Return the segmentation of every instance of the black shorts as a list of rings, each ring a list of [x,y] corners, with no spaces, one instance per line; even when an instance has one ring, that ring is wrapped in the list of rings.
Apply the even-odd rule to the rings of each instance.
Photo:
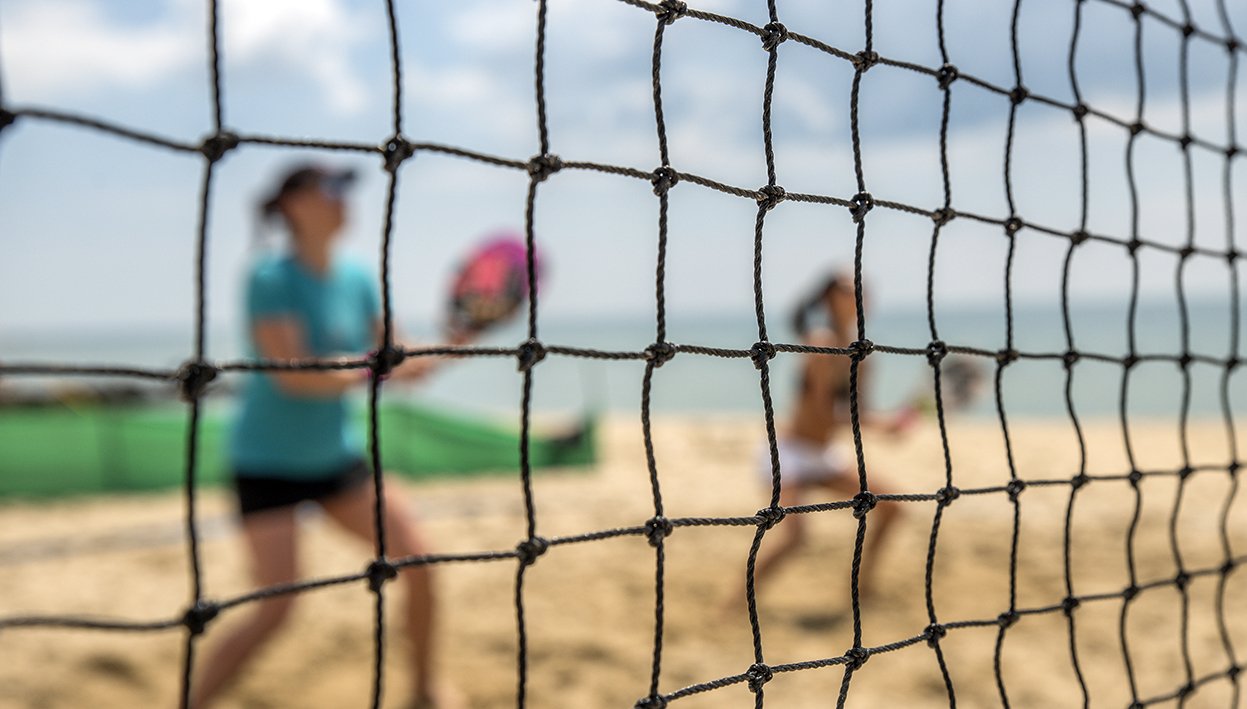
[[[305,480],[255,474],[250,471],[233,471],[233,483],[237,494],[240,513],[244,516],[268,510],[291,506],[306,501],[320,501],[353,489],[365,483],[372,475],[371,468],[364,460],[358,459],[342,467],[340,471],[328,477]]]

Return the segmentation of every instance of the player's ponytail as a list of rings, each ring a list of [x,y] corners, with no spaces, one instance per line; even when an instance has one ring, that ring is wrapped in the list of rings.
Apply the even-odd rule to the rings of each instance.
[[[832,274],[823,281],[820,287],[813,290],[799,302],[794,310],[791,322],[794,333],[803,339],[808,335],[811,328],[810,320],[813,313],[817,312],[824,303],[829,293],[841,286],[841,280],[839,274]]]

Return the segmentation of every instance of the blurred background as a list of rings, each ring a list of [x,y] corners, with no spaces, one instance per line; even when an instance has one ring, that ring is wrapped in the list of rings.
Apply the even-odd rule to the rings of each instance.
[[[196,225],[201,159],[47,121],[19,120],[3,137],[0,176],[0,358],[175,366],[191,352]],[[0,5],[0,74],[6,105],[52,107],[195,143],[210,131],[206,10],[191,0],[91,3],[84,0],[8,0]],[[222,96],[226,129],[247,134],[382,143],[391,132],[391,78],[385,17],[380,5],[332,0],[249,2],[221,2]],[[529,2],[399,3],[404,129],[408,137],[524,160],[538,152],[533,80],[535,14]],[[645,181],[568,170],[541,185],[535,225],[546,268],[540,292],[540,336],[548,343],[640,350],[653,341],[657,203]],[[650,170],[659,164],[650,75],[654,17],[621,2],[558,0],[549,10],[546,76],[551,151],[566,160],[586,160]],[[435,336],[451,272],[475,243],[497,229],[522,229],[526,174],[438,154],[422,153],[402,167],[394,231],[391,285],[397,319],[407,333]],[[667,28],[661,83],[674,167],[750,190],[766,183],[760,113],[767,58],[755,36],[713,23],[681,22]],[[244,146],[221,162],[209,216],[208,281],[209,357],[240,357],[240,278],[249,259],[280,244],[280,235],[260,224],[255,206],[287,166],[310,157],[359,169],[347,247],[377,265],[385,182],[379,158]],[[748,348],[757,338],[752,292],[753,202],[684,183],[672,193],[666,288],[671,342]],[[790,42],[780,54],[773,115],[778,183],[792,191],[848,197],[856,192],[849,138],[850,63]],[[873,196],[932,209],[943,203],[937,142],[942,94],[930,77],[881,65],[863,79],[860,112],[865,180]],[[1005,346],[1004,269],[1007,243],[999,228],[961,219],[943,229],[935,270],[935,308],[944,341],[996,349]],[[927,342],[925,292],[931,223],[924,218],[878,208],[868,218],[863,269],[871,297],[866,336],[880,344],[923,346]],[[772,341],[792,341],[790,310],[832,266],[851,266],[855,229],[845,208],[786,203],[767,217],[763,293]],[[1020,106],[1012,160],[1012,187],[1021,217],[1060,230],[1076,229],[1080,212],[1078,133],[1069,113],[1031,101]],[[948,147],[954,208],[999,218],[1008,216],[1003,178],[1008,99],[962,81],[954,84]],[[1080,247],[1071,264],[1071,320],[1079,349],[1124,355],[1132,267],[1126,249],[1093,241]],[[1136,95],[1132,21],[1119,6],[1086,4],[1076,62],[1078,84],[1088,105],[1132,121]],[[1059,303],[1066,240],[1028,230],[1019,235],[1012,279],[1017,349],[1052,352],[1065,350]],[[554,359],[543,364],[535,404],[545,410],[637,410],[640,366]],[[1143,134],[1135,151],[1141,238],[1184,245],[1187,209],[1180,151],[1173,142]],[[950,59],[964,73],[1011,87],[1010,3],[948,3],[944,28]],[[1022,80],[1032,93],[1073,102],[1067,63],[1073,11],[1063,3],[1024,3],[1018,20]],[[680,358],[663,372],[656,408],[756,410],[760,400],[748,362]],[[1129,239],[1131,219],[1123,127],[1090,118],[1090,232]],[[1222,146],[1247,117],[1227,110],[1228,55],[1221,45],[1196,40],[1190,45],[1190,121],[1193,135]],[[1223,358],[1229,351],[1230,270],[1222,259],[1196,255],[1185,269],[1193,351]],[[1142,249],[1138,344],[1142,352],[1181,352],[1174,254]],[[1142,35],[1147,126],[1181,134],[1180,32],[1149,20]],[[934,3],[879,2],[875,8],[875,50],[892,59],[939,67]],[[418,393],[479,411],[513,412],[520,390],[510,361],[470,362]],[[1195,245],[1227,249],[1222,156],[1196,147],[1193,154]],[[862,7],[793,1],[781,8],[786,26],[854,53],[864,45]],[[1060,366],[1030,362],[1033,376],[1009,378],[1007,396],[1019,415],[1063,413]],[[883,405],[902,400],[927,379],[921,358],[881,357],[873,387]],[[1160,367],[1130,403],[1141,415],[1170,413],[1180,400],[1181,380],[1175,367]],[[1077,381],[1076,402],[1085,413],[1115,412],[1117,376]],[[1196,366],[1192,404],[1197,413],[1217,411],[1217,370]],[[765,25],[764,2],[707,0],[702,8]],[[1190,2],[1194,23],[1222,34],[1216,2]],[[525,337],[519,322],[490,341],[512,344]],[[1181,18],[1178,0],[1150,4],[1158,12]],[[1247,215],[1241,188],[1230,207]]]

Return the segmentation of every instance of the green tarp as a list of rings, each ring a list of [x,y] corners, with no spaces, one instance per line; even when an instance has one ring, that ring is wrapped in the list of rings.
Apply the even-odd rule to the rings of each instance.
[[[185,476],[188,412],[186,405],[166,404],[107,405],[90,404],[0,408],[0,496],[54,496],[91,493],[166,489],[181,486]],[[407,404],[385,404],[378,409],[384,469],[411,478],[513,472],[519,471],[519,438],[517,430]],[[530,462],[535,467],[590,465],[595,459],[594,424],[591,419],[562,436],[533,435],[530,440]],[[220,485],[226,473],[224,457],[230,420],[227,412],[211,406],[201,415],[197,475],[201,485]]]

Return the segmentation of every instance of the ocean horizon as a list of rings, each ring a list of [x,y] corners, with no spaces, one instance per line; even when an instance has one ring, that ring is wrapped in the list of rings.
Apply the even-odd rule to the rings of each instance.
[[[0,360],[42,363],[174,367],[189,358],[193,327],[188,323],[175,327],[130,328],[124,332],[89,329],[7,331],[0,339]],[[751,361],[681,353],[653,374],[651,409],[662,413],[762,412],[759,377]],[[587,411],[619,413],[639,412],[643,361],[606,361],[550,355],[534,369],[533,406],[537,412],[570,414]],[[412,398],[436,406],[471,414],[507,417],[519,409],[522,382],[512,358],[481,357],[451,363],[423,385],[388,387],[386,397]],[[641,351],[656,339],[654,316],[612,315],[600,317],[539,317],[539,336],[544,343],[615,351]],[[1065,368],[1059,359],[1022,359],[1008,366],[1001,382],[1006,414],[1013,417],[1067,417]],[[924,357],[874,352],[865,389],[873,408],[892,409],[932,392],[932,375]],[[668,316],[667,341],[684,345],[747,349],[759,338],[756,320],[751,312]],[[1139,363],[1130,374],[1128,415],[1178,418],[1185,388],[1181,368],[1173,361]],[[1128,355],[1126,304],[1081,303],[1070,306],[1070,322],[1077,351],[1117,357]],[[994,303],[989,306],[958,306],[936,310],[938,334],[945,343],[997,351],[1006,347],[1004,309]],[[1123,369],[1119,364],[1083,359],[1074,365],[1070,394],[1079,417],[1118,416]],[[1067,350],[1064,321],[1059,308],[1027,304],[1013,308],[1013,348],[1027,353],[1059,353]],[[1181,322],[1176,302],[1141,301],[1135,320],[1136,353],[1178,356],[1183,352]],[[1232,354],[1229,302],[1188,302],[1189,353],[1224,360]],[[892,309],[869,313],[866,322],[866,337],[878,345],[924,348],[931,338],[925,309]],[[1223,367],[1197,361],[1190,366],[1190,415],[1198,417],[1223,416]],[[793,400],[801,355],[779,352],[771,366],[772,397],[777,412],[783,417]],[[241,334],[231,328],[213,328],[208,334],[208,358],[218,361],[245,357]],[[983,392],[961,415],[996,416],[992,386],[996,365],[989,357],[970,357],[984,377]],[[491,333],[480,345],[512,346],[526,338],[523,318]],[[1227,381],[1232,411],[1247,410],[1247,379],[1239,368]],[[768,337],[775,343],[797,342],[786,317],[768,313]],[[435,328],[423,323],[406,323],[403,331],[419,339],[430,339]],[[11,377],[17,386],[47,384],[47,378]],[[223,378],[236,385],[241,374]]]

